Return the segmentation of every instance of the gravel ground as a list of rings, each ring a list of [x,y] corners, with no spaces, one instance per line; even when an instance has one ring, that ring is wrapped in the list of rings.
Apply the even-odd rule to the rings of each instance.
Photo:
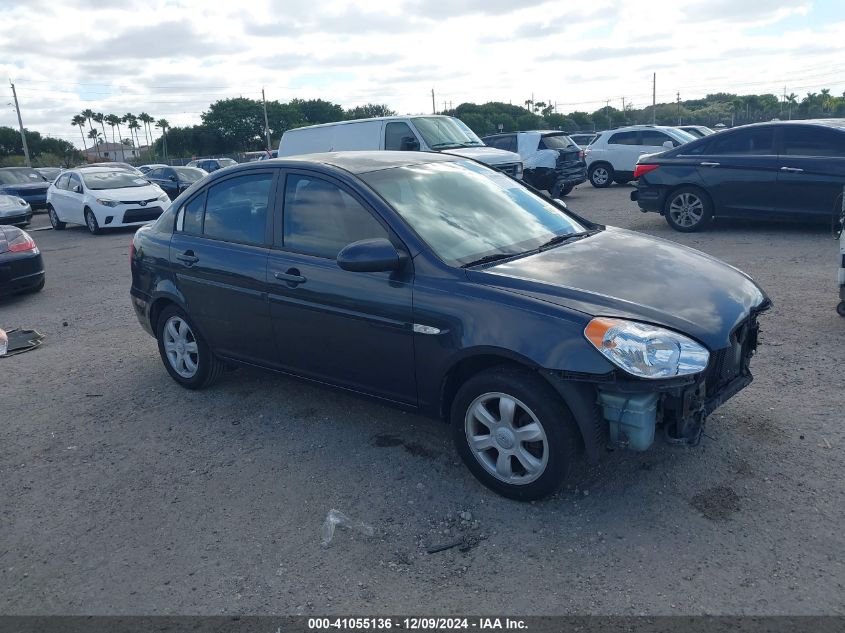
[[[699,248],[751,273],[771,295],[776,307],[763,317],[762,346],[754,360],[755,382],[712,415],[700,446],[688,450],[659,443],[645,454],[609,453],[599,466],[583,469],[559,495],[525,505],[498,497],[478,484],[458,460],[443,424],[283,377],[246,370],[229,373],[211,390],[194,394],[178,387],[161,366],[154,340],[141,331],[129,303],[128,231],[92,237],[82,228],[34,233],[49,273],[42,293],[0,301],[0,326],[36,328],[47,336],[40,350],[0,360],[0,614],[376,614],[380,613],[655,614],[845,614],[843,444],[845,321],[835,313],[837,248],[825,227],[717,222],[706,234],[673,233],[659,216],[639,213],[625,186],[599,191],[583,185],[567,198],[571,208],[594,220],[646,232]],[[338,527],[327,547],[321,546],[322,524],[331,508],[346,514],[353,524]],[[433,554],[427,549],[461,543]]]

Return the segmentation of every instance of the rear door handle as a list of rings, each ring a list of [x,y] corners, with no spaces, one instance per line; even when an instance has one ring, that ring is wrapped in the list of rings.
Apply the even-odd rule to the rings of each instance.
[[[782,166],[779,171],[794,173],[802,173],[804,170],[800,168],[789,167],[787,166]]]
[[[189,250],[176,257],[176,259],[182,262],[187,266],[191,266],[199,261],[198,257],[194,255],[193,251]]]
[[[700,166],[707,167],[717,167],[721,164],[717,162],[702,162],[701,161]]]
[[[285,272],[277,271],[273,273],[275,278],[281,281],[284,281],[293,286],[304,283],[308,280],[304,276],[300,275],[298,269],[293,268]]]

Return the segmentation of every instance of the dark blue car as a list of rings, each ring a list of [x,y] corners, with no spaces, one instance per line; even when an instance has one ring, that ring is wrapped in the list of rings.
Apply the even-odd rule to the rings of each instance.
[[[671,227],[684,233],[704,229],[715,217],[732,217],[752,219],[795,219],[809,221],[829,221],[839,208],[837,201],[845,185],[845,121],[841,120],[787,121],[753,124],[710,135],[658,154],[639,159],[634,176],[638,181],[637,190],[631,193],[631,199],[637,202],[642,210],[661,213]]]
[[[0,194],[4,194],[16,196],[25,200],[33,210],[46,208],[46,196],[50,183],[47,179],[34,169],[26,167],[9,167],[0,169]]]
[[[141,325],[157,339],[164,366],[176,382],[192,390],[210,385],[230,362],[261,367],[363,394],[448,421],[457,449],[469,468],[482,482],[505,496],[531,500],[555,491],[580,453],[595,461],[608,445],[643,451],[652,444],[658,424],[673,442],[695,444],[707,414],[752,381],[749,362],[757,343],[758,315],[770,302],[750,277],[711,257],[673,243],[589,222],[501,173],[469,159],[443,154],[380,151],[339,153],[249,163],[214,173],[178,197],[158,221],[137,231],[131,248],[132,302]]]

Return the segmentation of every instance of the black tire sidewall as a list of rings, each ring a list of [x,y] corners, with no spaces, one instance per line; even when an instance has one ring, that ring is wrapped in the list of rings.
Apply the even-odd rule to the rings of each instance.
[[[96,217],[90,209],[86,208],[84,212],[85,225],[89,232],[93,235],[100,235],[101,229],[97,221]],[[89,214],[93,220],[93,223],[95,227],[93,230],[88,223],[88,218]]]
[[[613,181],[614,170],[608,163],[598,163],[590,167],[588,173],[588,178],[591,184],[592,185],[597,188],[606,188],[610,186]],[[608,178],[604,184],[597,184],[593,178],[595,171],[600,168],[604,168],[608,174]]]
[[[65,223],[59,220],[57,213],[52,205],[48,207],[48,218],[54,230],[63,230],[65,227]]]
[[[156,325],[156,338],[161,359],[170,376],[180,385],[189,389],[200,389],[207,385],[214,368],[215,361],[207,344],[193,322],[183,310],[177,306],[172,305],[165,308],[159,316]],[[173,316],[177,316],[187,323],[191,330],[197,343],[198,353],[198,369],[192,378],[186,378],[181,376],[174,370],[169,361],[164,350],[163,331],[168,320]]]
[[[690,233],[700,231],[707,227],[712,220],[713,214],[713,210],[712,203],[707,195],[702,191],[695,187],[680,187],[667,196],[664,208],[664,216],[667,222],[672,229],[683,233]],[[683,193],[689,193],[697,196],[702,203],[704,209],[701,221],[690,227],[684,227],[677,224],[672,220],[669,211],[672,201]]]
[[[456,449],[467,467],[480,482],[500,495],[517,500],[528,501],[545,497],[555,492],[567,477],[577,454],[578,445],[574,419],[560,396],[540,377],[526,370],[506,368],[499,368],[485,371],[470,378],[458,391],[452,403],[450,420]],[[474,455],[467,440],[465,430],[465,418],[468,407],[480,395],[489,392],[502,392],[517,398],[531,409],[543,426],[548,443],[549,457],[545,471],[539,478],[527,484],[519,485],[502,482],[486,471]]]

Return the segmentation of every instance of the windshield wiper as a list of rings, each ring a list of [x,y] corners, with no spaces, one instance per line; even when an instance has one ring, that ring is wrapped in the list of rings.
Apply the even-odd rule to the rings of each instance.
[[[583,238],[593,234],[597,231],[595,230],[590,230],[574,233],[567,233],[555,236],[537,248],[540,252],[556,246]]]
[[[497,253],[484,256],[478,259],[462,265],[461,268],[465,268],[488,263],[505,259],[509,259],[517,256],[521,253]]]
[[[431,149],[446,149],[463,147],[463,145],[459,143],[453,142],[441,142],[443,143],[438,143],[430,145]]]

